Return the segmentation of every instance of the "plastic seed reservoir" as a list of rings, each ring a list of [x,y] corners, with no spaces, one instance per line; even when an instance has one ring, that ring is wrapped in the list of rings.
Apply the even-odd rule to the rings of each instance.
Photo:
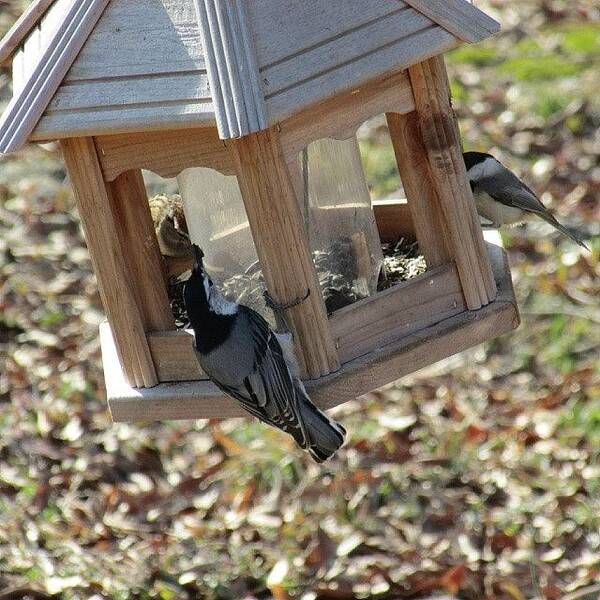
[[[388,244],[382,249],[356,137],[345,140],[322,139],[311,144],[298,156],[298,170],[291,175],[295,182],[310,246],[327,310],[330,313],[388,287],[396,282],[419,274],[425,270],[424,262],[411,246]],[[227,297],[252,307],[272,322],[272,312],[265,307],[263,293],[265,286],[237,179],[207,168],[189,168],[178,176],[179,189],[183,199],[187,225],[191,239],[204,250],[206,270]],[[384,266],[384,249],[387,256],[385,262],[396,274]]]

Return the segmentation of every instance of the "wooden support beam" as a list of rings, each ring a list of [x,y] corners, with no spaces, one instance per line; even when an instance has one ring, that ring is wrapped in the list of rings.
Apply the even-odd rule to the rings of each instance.
[[[431,175],[443,213],[444,227],[447,233],[452,256],[456,262],[468,307],[473,310],[489,303],[495,298],[496,289],[489,261],[486,253],[481,229],[464,164],[456,119],[450,101],[449,85],[443,58],[438,56],[410,67],[409,71],[421,134],[428,158]]]
[[[451,260],[443,224],[440,205],[430,171],[427,152],[422,139],[417,115],[414,111],[408,114],[386,113],[389,131],[401,180],[408,200],[408,206],[419,244],[419,248],[425,257],[428,268],[434,268]]]
[[[142,173],[139,169],[125,172],[108,185],[113,212],[121,246],[125,250],[124,255],[130,282],[136,296],[145,331],[161,331],[175,328],[175,321],[170,306],[167,290],[167,280],[166,267],[160,252],[150,211]]]
[[[301,299],[309,292],[307,299],[286,312],[294,333],[297,355],[301,368],[309,378],[317,378],[339,369],[338,356],[329,330],[326,313],[314,264],[309,250],[307,237],[299,207],[284,157],[278,133],[272,128],[231,141],[230,145],[237,169],[238,179],[257,252],[268,289],[275,302],[286,305]]]
[[[129,251],[121,245],[119,228],[111,207],[110,192],[103,180],[93,138],[75,138],[62,141],[63,153],[71,180],[83,229],[95,272],[102,301],[110,323],[121,364],[128,382],[134,387],[150,387],[156,385],[158,381],[146,337],[143,319],[124,256]]]

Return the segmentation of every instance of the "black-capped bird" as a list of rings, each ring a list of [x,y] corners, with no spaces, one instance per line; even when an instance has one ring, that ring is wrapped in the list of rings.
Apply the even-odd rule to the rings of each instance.
[[[195,260],[191,275],[184,286],[184,300],[195,340],[194,345],[196,355],[203,370],[222,391],[237,400],[246,411],[263,422],[278,428],[291,435],[302,449],[306,449],[317,462],[324,462],[343,445],[346,432],[342,426],[329,418],[312,403],[299,376],[289,334],[280,334],[273,331],[263,317],[250,308],[225,299],[204,270],[202,250],[193,244]]]
[[[535,193],[511,171],[490,154],[478,152],[465,152],[463,155],[478,214],[485,220],[484,225],[495,228],[523,222],[528,215],[533,214],[541,218],[585,249],[589,249],[579,237],[560,223],[556,219],[537,197]]]

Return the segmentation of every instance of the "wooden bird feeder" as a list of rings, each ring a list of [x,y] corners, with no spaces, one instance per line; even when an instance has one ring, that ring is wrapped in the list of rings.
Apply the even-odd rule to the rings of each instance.
[[[519,319],[503,250],[485,245],[461,155],[461,146],[442,54],[460,44],[480,41],[498,30],[498,23],[464,0],[36,0],[0,44],[0,61],[12,58],[14,95],[0,122],[0,152],[14,152],[26,142],[60,140],[108,321],[100,331],[108,398],[113,417],[116,421],[244,416],[236,402],[222,395],[201,371],[193,353],[191,332],[176,329],[167,292],[166,274],[149,211],[142,168],[172,178],[191,168],[208,168],[235,179],[267,289],[274,300],[285,305],[310,293],[309,297],[286,312],[295,336],[295,348],[313,400],[324,408],[340,404],[434,362],[516,328]],[[369,245],[378,232],[384,241],[412,231],[427,262],[428,272],[327,314],[307,230],[307,182],[300,157],[318,139],[351,139],[362,122],[384,112],[386,116],[408,205],[388,204],[366,210],[372,217],[353,240],[359,245],[366,239],[366,256],[377,252]],[[322,232],[355,211],[351,202],[334,210],[308,211]],[[339,180],[353,176],[365,182],[351,149]],[[184,193],[187,215],[194,214]]]

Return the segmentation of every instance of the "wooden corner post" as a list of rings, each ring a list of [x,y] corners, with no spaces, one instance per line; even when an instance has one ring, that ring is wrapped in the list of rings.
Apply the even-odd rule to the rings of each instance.
[[[307,235],[281,146],[278,132],[271,128],[230,141],[239,183],[258,255],[269,292],[275,302],[285,305],[301,299],[309,292],[307,299],[287,311],[296,343],[296,353],[304,374],[312,379],[329,374],[339,368],[339,359],[330,331],[317,275],[308,244]]]
[[[139,253],[145,239],[136,239],[134,227],[130,222],[140,208],[131,194],[140,193],[123,180],[114,185],[106,184],[103,178],[93,138],[64,139],[61,146],[70,177],[82,225],[98,282],[99,290],[112,331],[119,358],[128,382],[134,387],[151,387],[157,384],[158,380],[146,337],[146,330],[151,328],[149,313],[153,312],[168,326],[164,303],[168,303],[165,290],[164,297],[159,294],[154,296],[155,305],[151,306],[146,294],[149,287],[165,289],[159,262],[150,265],[149,257],[154,255],[151,251],[137,259],[139,263],[129,258],[132,253]],[[123,207],[122,201],[133,201],[133,206]],[[144,279],[147,285],[145,293],[140,283]],[[142,269],[142,273],[133,270]],[[137,202],[142,202],[139,195]],[[127,227],[133,228],[128,233]]]
[[[455,115],[451,105],[449,85],[443,57],[438,56],[410,67],[409,72],[416,108],[413,114],[387,116],[401,175],[406,184],[409,205],[414,202],[414,214],[419,211],[431,216],[425,219],[415,218],[416,233],[425,238],[424,252],[431,255],[435,262],[442,260],[447,253],[456,263],[468,309],[474,310],[492,302],[496,296],[496,286],[487,253],[463,159],[459,133]]]

